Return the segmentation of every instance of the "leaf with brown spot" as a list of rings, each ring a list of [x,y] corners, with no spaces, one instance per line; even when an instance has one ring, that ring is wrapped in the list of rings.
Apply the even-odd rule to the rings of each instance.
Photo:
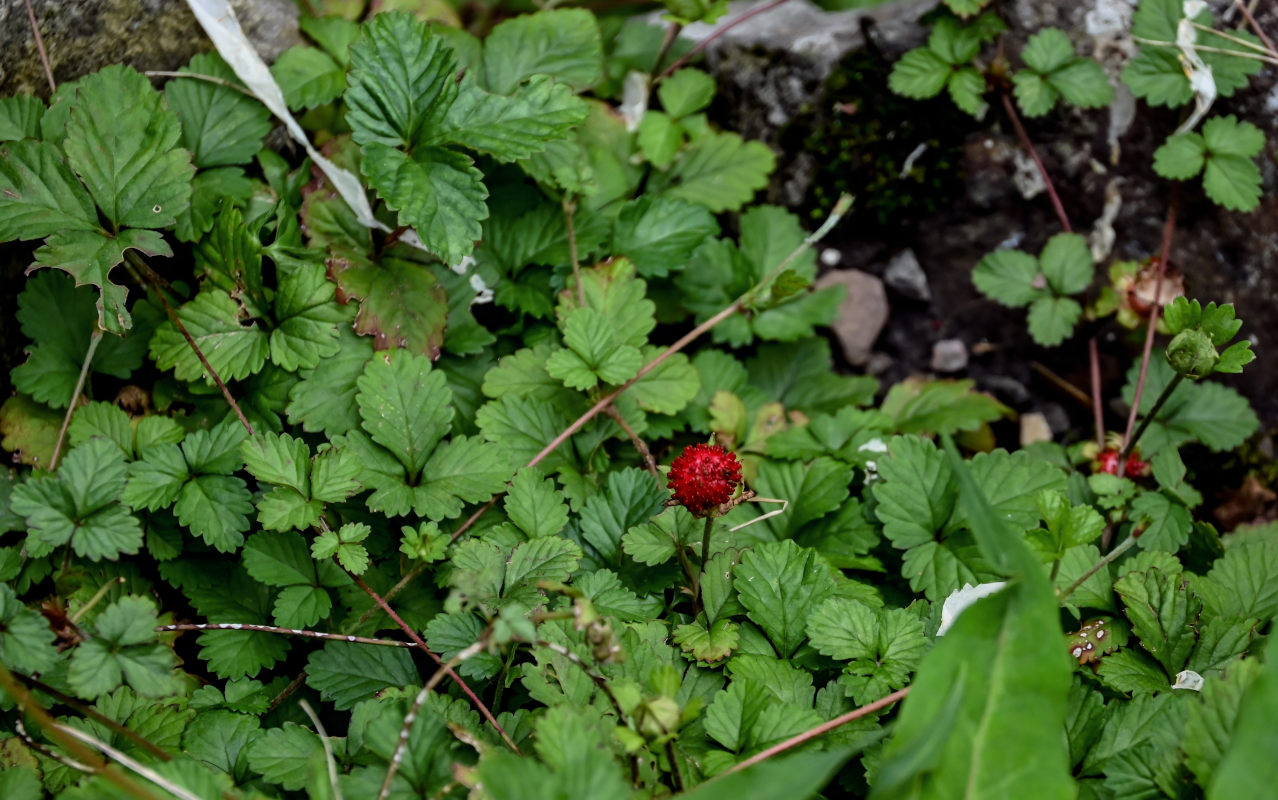
[[[448,310],[446,292],[426,265],[393,258],[373,262],[353,254],[332,255],[328,260],[329,275],[338,283],[338,299],[343,302],[360,301],[360,308],[355,320],[355,331],[373,337],[375,349],[403,348],[437,359],[444,339]]]

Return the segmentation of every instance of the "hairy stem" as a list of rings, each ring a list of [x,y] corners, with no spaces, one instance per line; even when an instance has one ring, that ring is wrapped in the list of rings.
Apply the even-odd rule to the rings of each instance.
[[[330,740],[322,721],[307,701],[303,699],[299,701],[299,706],[311,721],[321,742],[325,756],[331,790],[335,800],[343,800],[343,795],[340,789],[336,763]]]
[[[417,648],[417,643],[397,640],[383,639],[306,630],[284,628],[275,626],[245,623],[179,623],[155,627],[156,632],[177,631],[198,631],[237,630],[303,637],[323,640],[403,648]]]
[[[56,467],[72,417],[77,408],[79,399],[84,389],[92,360],[104,335],[95,322],[89,345],[65,415],[60,429],[50,461],[49,470],[53,471]]]

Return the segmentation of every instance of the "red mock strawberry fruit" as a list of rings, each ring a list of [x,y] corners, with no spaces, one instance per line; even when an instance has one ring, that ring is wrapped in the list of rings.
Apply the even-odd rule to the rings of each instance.
[[[1114,447],[1108,447],[1098,453],[1093,462],[1093,472],[1117,475],[1119,459],[1119,450]],[[1148,474],[1149,464],[1141,460],[1137,452],[1133,452],[1128,456],[1124,473],[1125,477],[1140,477]]]
[[[697,444],[688,446],[672,463],[669,473],[668,488],[672,490],[674,502],[687,508],[694,516],[701,517],[707,516],[732,499],[734,492],[742,481],[741,466],[735,454],[718,445]]]

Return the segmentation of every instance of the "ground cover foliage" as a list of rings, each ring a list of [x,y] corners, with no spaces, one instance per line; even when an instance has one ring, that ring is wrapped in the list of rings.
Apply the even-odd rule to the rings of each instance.
[[[30,347],[0,414],[3,445],[23,466],[0,475],[0,797],[542,798],[1017,797],[1260,797],[1272,783],[1278,653],[1267,634],[1278,609],[1278,526],[1219,532],[1201,517],[1192,447],[1232,451],[1258,428],[1246,400],[1210,376],[1241,371],[1254,357],[1230,306],[1180,297],[1166,307],[1159,348],[1134,356],[1123,399],[1138,409],[1125,436],[996,450],[989,426],[1011,412],[967,381],[914,379],[891,387],[835,372],[826,337],[842,288],[814,290],[816,239],[785,209],[751,203],[774,165],[772,152],[708,121],[714,80],[674,61],[689,49],[663,29],[569,8],[511,16],[478,36],[397,12],[342,16],[343,4],[312,4],[339,14],[301,17],[309,43],[286,51],[271,69],[286,102],[325,157],[363,183],[367,215],[317,160],[264,144],[274,122],[219,55],[202,55],[164,85],[121,65],[61,85],[51,99],[0,98],[0,240],[30,242],[34,262],[16,311]],[[1031,115],[1110,101],[1105,75],[1058,32],[1042,31],[1025,46],[1021,71],[982,59],[1002,28],[979,0],[948,0],[925,47],[900,60],[893,88],[911,97],[948,93],[974,115],[998,92]],[[1039,254],[1000,250],[974,266],[976,286],[1004,304],[1029,307],[1028,330],[1041,343],[1063,342],[1083,314],[1136,311],[1077,302],[1099,266],[1066,219]],[[1254,203],[1256,130],[1228,115],[1170,137],[1154,166],[1229,208]],[[1196,97],[1183,68],[1152,43],[1130,65],[1132,90],[1153,104],[1187,104]],[[689,450],[686,464],[737,456],[710,492],[676,479],[693,511],[671,501],[662,464],[711,437],[722,449]],[[1181,4],[1143,0],[1137,15],[1146,40],[1175,41]],[[1245,84],[1252,63],[1207,50],[1221,96]],[[715,20],[724,4],[671,3],[676,21]]]

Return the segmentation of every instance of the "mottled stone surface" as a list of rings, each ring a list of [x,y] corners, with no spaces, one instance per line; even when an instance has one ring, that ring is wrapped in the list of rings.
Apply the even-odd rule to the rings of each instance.
[[[188,62],[192,55],[213,49],[184,0],[31,0],[56,81],[70,81],[109,64],[126,63],[140,70],[174,70]],[[25,92],[47,97],[49,89],[31,31],[24,0],[0,0],[0,97]],[[246,34],[268,62],[285,49],[300,41],[297,23],[297,6],[290,0],[233,0],[232,4]]]
[[[1059,400],[1073,416],[1073,429],[1090,428],[1089,410],[1030,367],[1036,360],[1067,381],[1087,391],[1086,339],[1099,337],[1107,398],[1117,398],[1125,369],[1138,354],[1140,337],[1108,321],[1086,324],[1072,343],[1048,350],[1035,346],[1025,330],[1025,311],[1004,308],[979,295],[970,282],[970,270],[985,253],[1003,246],[1037,252],[1061,227],[1014,130],[996,100],[983,121],[954,117],[948,100],[915,103],[901,111],[885,86],[887,72],[901,53],[919,43],[926,29],[906,19],[902,24],[868,29],[870,46],[850,51],[819,90],[810,89],[826,72],[825,61],[808,57],[787,38],[753,38],[748,45],[712,48],[708,61],[719,79],[724,100],[715,108],[722,123],[764,140],[778,150],[780,164],[767,198],[806,211],[815,225],[836,193],[827,186],[840,178],[844,166],[875,178],[874,184],[839,186],[858,195],[853,214],[824,244],[840,249],[839,272],[855,268],[885,278],[893,256],[909,247],[926,274],[931,301],[893,299],[892,320],[875,347],[892,358],[886,381],[929,370],[934,342],[959,336],[970,345],[969,375],[1025,412]],[[1117,98],[1110,108],[1092,111],[1063,108],[1025,124],[1056,185],[1075,230],[1090,235],[1101,252],[1111,251],[1098,268],[1099,286],[1112,259],[1146,260],[1158,252],[1172,186],[1152,172],[1152,153],[1178,124],[1178,113],[1136,102],[1116,78],[1135,47],[1127,34],[1136,0],[1007,0],[1001,10],[1010,27],[1004,46],[1015,56],[1030,35],[1046,25],[1064,29],[1081,53],[1100,59],[1113,78]],[[1251,88],[1216,102],[1212,114],[1235,114],[1264,128],[1269,143],[1258,160],[1264,181],[1261,207],[1247,215],[1220,209],[1205,198],[1199,182],[1186,183],[1181,194],[1171,263],[1183,271],[1189,297],[1235,303],[1262,364],[1278,349],[1278,173],[1278,69],[1270,66],[1252,79]],[[1243,375],[1224,379],[1248,395],[1267,428],[1278,427],[1278,371],[1253,367]],[[1269,34],[1278,36],[1278,4],[1259,3],[1255,13]],[[901,154],[917,151],[925,180],[901,168]],[[1212,0],[1213,10],[1235,26],[1227,0]],[[861,169],[875,154],[886,161],[881,169]],[[787,92],[797,76],[807,81],[803,92]],[[766,29],[766,13],[752,22]],[[856,80],[837,82],[851,69]],[[1003,392],[1012,383],[1027,392]],[[867,134],[883,141],[866,145]]]
[[[832,327],[841,345],[844,356],[849,363],[858,366],[863,366],[868,362],[875,343],[888,321],[889,311],[887,298],[882,281],[873,275],[857,270],[833,270],[820,277],[816,283],[817,289],[840,285],[846,287],[846,294]]]

